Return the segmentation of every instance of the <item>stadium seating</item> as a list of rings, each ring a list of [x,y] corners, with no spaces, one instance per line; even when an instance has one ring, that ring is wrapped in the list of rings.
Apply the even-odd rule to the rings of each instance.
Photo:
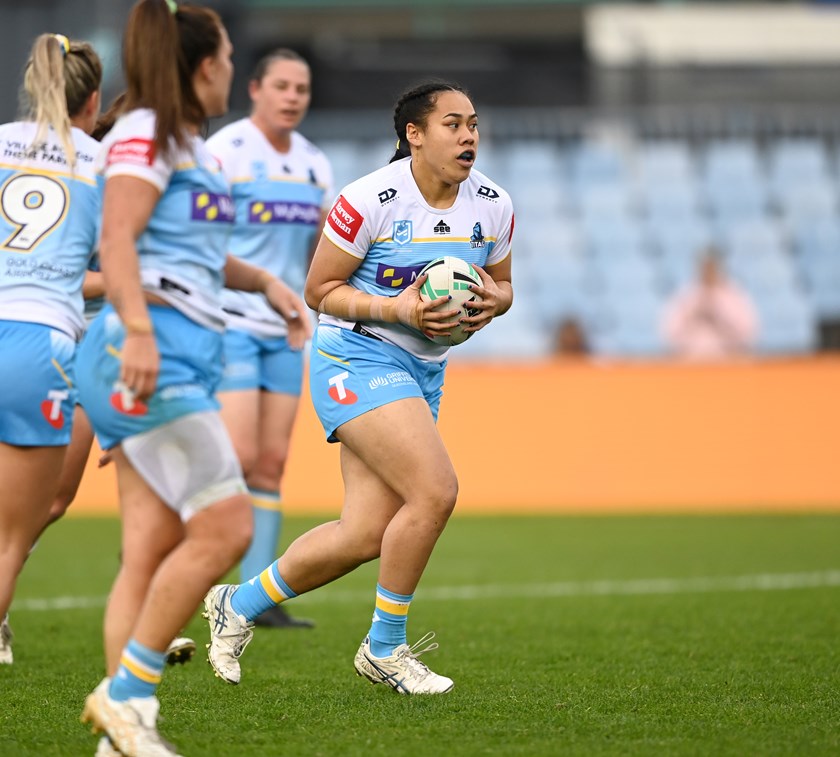
[[[517,214],[514,261],[515,307],[489,331],[457,349],[465,357],[542,358],[551,348],[553,333],[561,319],[573,316],[586,326],[596,353],[608,357],[657,357],[665,354],[658,321],[665,299],[695,276],[699,252],[713,245],[723,253],[726,269],[753,296],[762,326],[756,349],[760,355],[801,354],[816,350],[819,322],[840,317],[840,160],[821,139],[801,137],[759,141],[745,138],[692,141],[671,138],[655,140],[624,134],[610,138],[509,140],[483,143],[477,167],[510,192]],[[362,149],[346,142],[323,146],[333,163],[338,184],[371,171],[376,144]]]

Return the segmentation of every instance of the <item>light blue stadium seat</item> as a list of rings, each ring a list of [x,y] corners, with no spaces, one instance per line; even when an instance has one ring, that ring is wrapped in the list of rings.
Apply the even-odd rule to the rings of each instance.
[[[646,142],[639,146],[636,157],[636,173],[641,184],[669,184],[672,185],[693,180],[697,170],[691,149],[685,141],[675,140],[669,141]]]
[[[650,246],[645,227],[636,217],[628,215],[623,217],[607,218],[583,218],[583,231],[588,251],[598,257],[612,258],[632,254],[644,254]]]
[[[797,267],[791,255],[786,252],[765,252],[759,256],[743,253],[734,253],[727,258],[726,267],[729,273],[755,296],[772,296],[775,292],[781,296],[787,293],[794,295],[799,294],[801,283]]]
[[[787,183],[777,189],[776,202],[780,211],[786,222],[791,227],[796,227],[812,221],[836,217],[838,210],[837,188],[833,181],[825,178],[809,180],[802,180],[795,183]]]
[[[756,296],[755,301],[759,322],[758,338],[755,349],[762,354],[800,354],[812,352],[816,348],[818,331],[817,326],[817,315],[814,307],[807,297],[796,291],[783,292],[779,290],[775,292],[768,292],[763,296]]]
[[[812,181],[826,180],[830,174],[828,157],[823,140],[807,138],[798,138],[794,139],[781,139],[767,147],[768,179],[774,187],[780,190],[786,183],[803,184]]]
[[[716,185],[705,185],[705,200],[713,222],[722,234],[726,234],[734,225],[761,220],[768,215],[769,207],[769,196],[766,184],[761,181],[753,182],[743,182],[736,179]]]
[[[817,313],[820,318],[840,318],[840,254],[836,254],[832,251],[821,251],[804,255],[799,258],[801,271],[806,282],[808,295]]]
[[[684,181],[663,181],[646,183],[641,185],[639,190],[641,207],[650,224],[669,223],[677,223],[681,221],[691,221],[699,215],[703,205],[703,200],[697,184],[689,179]]]
[[[763,180],[760,154],[756,145],[753,140],[731,140],[709,143],[703,152],[700,162],[700,173],[706,185],[719,186],[724,185],[729,182],[757,183]]]
[[[585,141],[568,149],[568,163],[571,181],[575,187],[609,183],[625,180],[629,173],[626,159],[621,150],[615,146],[607,143]]]
[[[611,182],[613,183],[585,186],[581,187],[575,194],[577,209],[585,226],[616,218],[621,219],[634,215],[636,207],[635,198],[630,185],[622,181]]]
[[[787,249],[785,238],[781,229],[777,223],[765,217],[747,221],[740,221],[734,224],[727,230],[722,239],[723,250],[727,256],[733,256],[749,258],[755,258],[765,255],[783,254]]]
[[[662,289],[664,283],[658,260],[646,253],[635,250],[627,250],[622,254],[596,256],[592,258],[592,266],[607,293],[612,296],[621,297],[627,292],[645,292],[654,295]]]
[[[640,293],[634,296],[628,295],[609,303],[609,327],[594,335],[593,342],[597,353],[611,357],[648,358],[662,356],[666,351],[666,346],[661,334],[660,322],[665,304],[664,297],[648,293]]]
[[[792,236],[794,248],[800,258],[823,254],[840,256],[840,219],[835,218],[822,218],[814,220],[802,220],[792,227]]]

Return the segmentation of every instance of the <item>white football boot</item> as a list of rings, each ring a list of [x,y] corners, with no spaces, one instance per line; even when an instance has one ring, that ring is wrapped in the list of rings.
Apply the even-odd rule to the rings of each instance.
[[[81,719],[83,723],[90,723],[94,733],[103,732],[109,737],[112,747],[126,757],[178,757],[176,751],[164,742],[157,731],[156,726],[159,704],[157,697],[133,698],[119,702],[112,700],[109,695],[109,679],[105,678],[87,698]]]
[[[230,598],[235,591],[236,586],[223,584],[212,587],[204,599],[205,611],[202,616],[208,620],[211,640],[207,646],[208,652],[208,659],[217,676],[226,682],[235,685],[240,682],[241,674],[239,658],[253,637],[253,623],[247,621],[245,617],[237,614],[230,605]]]
[[[354,663],[357,674],[366,678],[374,684],[379,683],[387,684],[400,694],[439,694],[449,692],[454,686],[454,682],[449,678],[436,674],[418,659],[421,654],[438,648],[438,643],[430,643],[435,634],[430,632],[410,647],[406,644],[399,645],[391,656],[383,658],[374,657],[371,653],[369,637],[365,637],[356,654]],[[422,644],[429,644],[421,649]]]
[[[7,613],[0,624],[0,664],[13,664],[13,656],[11,643],[13,638],[13,634],[9,622],[8,614]]]
[[[171,642],[166,651],[166,661],[168,665],[185,664],[191,660],[196,651],[196,645],[195,641],[187,637],[177,637]]]
[[[113,745],[109,737],[104,735],[100,737],[94,757],[122,757],[122,754]]]

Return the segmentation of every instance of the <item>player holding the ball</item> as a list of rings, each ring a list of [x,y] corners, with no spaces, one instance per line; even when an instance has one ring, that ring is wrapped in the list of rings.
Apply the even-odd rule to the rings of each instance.
[[[368,561],[380,557],[373,621],[354,658],[356,672],[374,683],[384,683],[403,694],[437,694],[451,691],[454,681],[431,671],[418,656],[437,647],[429,633],[412,646],[407,645],[406,621],[414,593],[432,551],[456,503],[459,482],[435,424],[452,333],[474,334],[512,306],[510,253],[514,218],[510,196],[490,179],[474,170],[479,140],[477,116],[469,95],[458,86],[434,80],[403,93],[393,115],[398,141],[392,163],[344,187],[329,215],[306,282],[306,302],[321,314],[311,350],[310,391],[329,442],[340,442],[345,495],[340,519],[319,526],[297,538],[277,561],[247,584],[215,586],[204,600],[211,631],[210,661],[219,676],[232,684],[240,681],[239,657],[252,635],[252,620],[269,607],[335,580]],[[421,297],[425,265],[441,257],[458,258],[472,265],[482,284],[466,283],[473,295],[470,316],[447,295],[433,299]]]

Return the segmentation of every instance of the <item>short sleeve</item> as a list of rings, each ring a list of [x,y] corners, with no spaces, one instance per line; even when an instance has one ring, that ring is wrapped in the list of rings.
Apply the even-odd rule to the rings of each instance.
[[[154,142],[155,123],[153,114],[134,111],[121,118],[108,135],[102,146],[101,162],[102,166],[101,171],[106,180],[116,176],[132,176],[146,181],[154,186],[162,193],[166,189],[175,166],[159,157]]]
[[[352,184],[345,188],[332,205],[327,215],[323,233],[336,246],[352,255],[361,259],[365,257],[371,245],[372,237],[370,233],[371,221],[361,194],[353,191],[356,185]]]

